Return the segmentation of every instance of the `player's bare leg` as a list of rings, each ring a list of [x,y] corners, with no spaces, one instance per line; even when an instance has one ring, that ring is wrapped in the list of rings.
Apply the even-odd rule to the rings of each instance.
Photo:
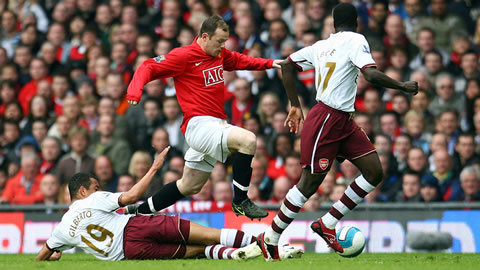
[[[125,211],[125,214],[149,214],[154,213],[168,207],[184,197],[187,196],[198,193],[208,179],[210,172],[206,172],[191,168],[185,165],[182,178],[163,186],[158,192],[151,197],[147,199],[147,201],[139,205],[128,205]]]
[[[322,218],[316,221],[317,224],[312,224],[312,227],[324,227],[330,230],[334,230],[336,225],[340,219],[355,208],[364,198],[371,191],[382,181],[383,173],[377,153],[374,151],[366,155],[352,160],[352,163],[360,169],[362,175],[358,176],[354,181],[347,189],[339,201],[335,202],[329,212],[325,214]]]
[[[232,206],[233,211],[238,215],[244,215],[252,219],[256,218],[260,219],[265,217],[269,214],[265,210],[258,207],[248,198],[247,194],[252,172],[251,163],[256,150],[256,135],[247,130],[237,127],[233,127],[228,136],[227,140],[227,144],[231,152],[237,152],[235,155],[235,159],[233,163],[233,173],[234,195]]]

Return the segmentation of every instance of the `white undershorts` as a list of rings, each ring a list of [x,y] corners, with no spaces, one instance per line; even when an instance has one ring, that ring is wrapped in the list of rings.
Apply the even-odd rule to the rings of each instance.
[[[227,144],[227,139],[229,134],[234,126],[227,123],[227,121],[222,119],[210,116],[195,116],[189,120],[185,134],[185,138],[189,148],[185,154],[185,164],[190,168],[207,172],[211,172],[217,161],[224,163],[230,153]]]

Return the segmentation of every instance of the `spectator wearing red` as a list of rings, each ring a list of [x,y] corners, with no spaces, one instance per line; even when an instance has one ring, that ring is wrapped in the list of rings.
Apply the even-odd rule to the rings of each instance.
[[[7,180],[6,186],[0,198],[0,202],[7,202],[11,204],[32,204],[44,201],[43,200],[43,195],[40,190],[40,183],[43,176],[39,171],[40,163],[39,157],[32,153],[28,153],[23,156],[21,162],[21,171],[19,172],[13,177]]]
[[[249,112],[252,113],[256,111],[257,109],[256,103],[253,96],[252,97],[251,87],[247,79],[243,78],[238,78],[233,82],[234,88],[233,97],[225,103],[225,111],[232,125],[234,125],[242,127],[242,121],[245,114]]]
[[[23,87],[20,91],[18,96],[18,100],[22,107],[24,115],[28,115],[29,111],[29,105],[32,98],[36,95],[38,86],[38,82],[43,81],[41,80],[46,80],[51,83],[52,79],[48,74],[48,70],[45,61],[39,58],[35,58],[31,61],[29,70],[32,80]]]
[[[132,71],[130,66],[129,66],[127,62],[128,60],[128,48],[126,44],[122,42],[115,42],[112,46],[111,56],[110,57],[112,61],[110,66],[112,71],[122,74],[122,77],[125,84],[128,84],[130,80],[132,75]]]
[[[55,46],[56,50],[56,60],[61,63],[64,64],[68,61],[68,57],[70,50],[71,44],[67,41],[66,36],[66,30],[64,26],[62,24],[58,23],[53,23],[50,27],[48,32],[47,35],[47,40],[49,41]]]
[[[107,75],[107,83],[106,87],[107,91],[107,95],[114,101],[115,111],[117,115],[124,115],[128,108],[128,104],[125,96],[126,92],[126,88],[124,83],[122,79],[122,75],[120,73],[112,72]]]

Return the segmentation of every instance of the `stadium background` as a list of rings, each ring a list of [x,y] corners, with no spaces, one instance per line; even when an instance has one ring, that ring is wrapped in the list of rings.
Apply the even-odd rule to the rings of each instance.
[[[124,96],[130,78],[140,63],[148,58],[165,54],[174,47],[190,44],[206,15],[220,13],[230,25],[231,39],[226,43],[229,49],[255,56],[280,59],[316,40],[326,38],[334,30],[330,10],[338,1],[316,0],[305,1],[297,0],[206,0],[154,0],[106,1],[78,0],[12,1],[0,0],[1,24],[0,47],[0,132],[0,202],[0,252],[35,252],[48,236],[69,200],[64,188],[69,176],[76,171],[92,172],[100,178],[104,189],[112,192],[128,190],[146,172],[156,151],[170,144],[175,147],[148,193],[151,194],[163,184],[180,178],[186,145],[178,129],[181,117],[171,79],[154,81],[146,86],[142,103],[135,108],[128,108]],[[369,237],[372,230],[386,233],[385,238],[369,239],[368,252],[407,251],[402,236],[411,229],[455,231],[453,252],[480,252],[480,228],[474,221],[478,213],[478,205],[469,203],[480,199],[479,147],[480,135],[480,91],[478,53],[480,42],[480,5],[477,1],[413,0],[391,0],[387,1],[352,1],[359,11],[359,31],[366,36],[379,69],[399,80],[417,80],[422,90],[416,97],[406,96],[390,90],[374,88],[359,77],[355,120],[365,131],[378,149],[385,174],[384,184],[365,200],[369,204],[346,218],[364,220],[355,224]],[[265,72],[225,72],[225,108],[231,122],[256,132],[258,139],[250,197],[272,209],[283,199],[288,189],[298,181],[301,171],[298,162],[299,138],[289,135],[283,125],[287,104],[279,72],[273,70]],[[307,204],[301,218],[288,229],[287,237],[290,241],[311,239],[306,220],[313,220],[343,193],[344,188],[360,173],[350,162],[346,161],[336,165],[318,191]],[[197,201],[210,201],[211,205],[231,200],[231,169],[228,161],[226,167],[218,163],[208,183],[201,193],[183,203],[192,205]],[[223,213],[184,214],[189,218],[214,227],[229,226],[259,232],[263,223],[234,218],[227,202],[223,207],[212,209]],[[314,73],[308,70],[299,74],[298,88],[306,112],[314,103]],[[306,250],[326,251],[323,243],[314,241],[305,244]],[[462,202],[432,210],[430,202],[448,202]],[[374,215],[369,209],[380,208]]]

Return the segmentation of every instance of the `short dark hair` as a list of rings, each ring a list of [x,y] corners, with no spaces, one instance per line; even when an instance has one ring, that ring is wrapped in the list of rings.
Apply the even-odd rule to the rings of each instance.
[[[225,22],[221,16],[217,15],[213,15],[213,16],[208,17],[202,24],[199,35],[200,36],[204,33],[208,34],[210,38],[214,35],[216,30],[219,29],[223,30],[224,32],[228,32],[229,30],[227,23]]]
[[[344,27],[347,28],[356,28],[357,24],[357,16],[358,16],[356,8],[351,4],[349,3],[341,3],[336,6],[335,6],[333,10],[334,24],[334,28],[336,29]]]
[[[86,188],[87,189],[89,188],[91,183],[90,180],[92,178],[98,180],[94,175],[86,173],[77,173],[73,175],[69,181],[68,186],[70,197],[73,200],[76,196],[79,190],[82,186]]]

